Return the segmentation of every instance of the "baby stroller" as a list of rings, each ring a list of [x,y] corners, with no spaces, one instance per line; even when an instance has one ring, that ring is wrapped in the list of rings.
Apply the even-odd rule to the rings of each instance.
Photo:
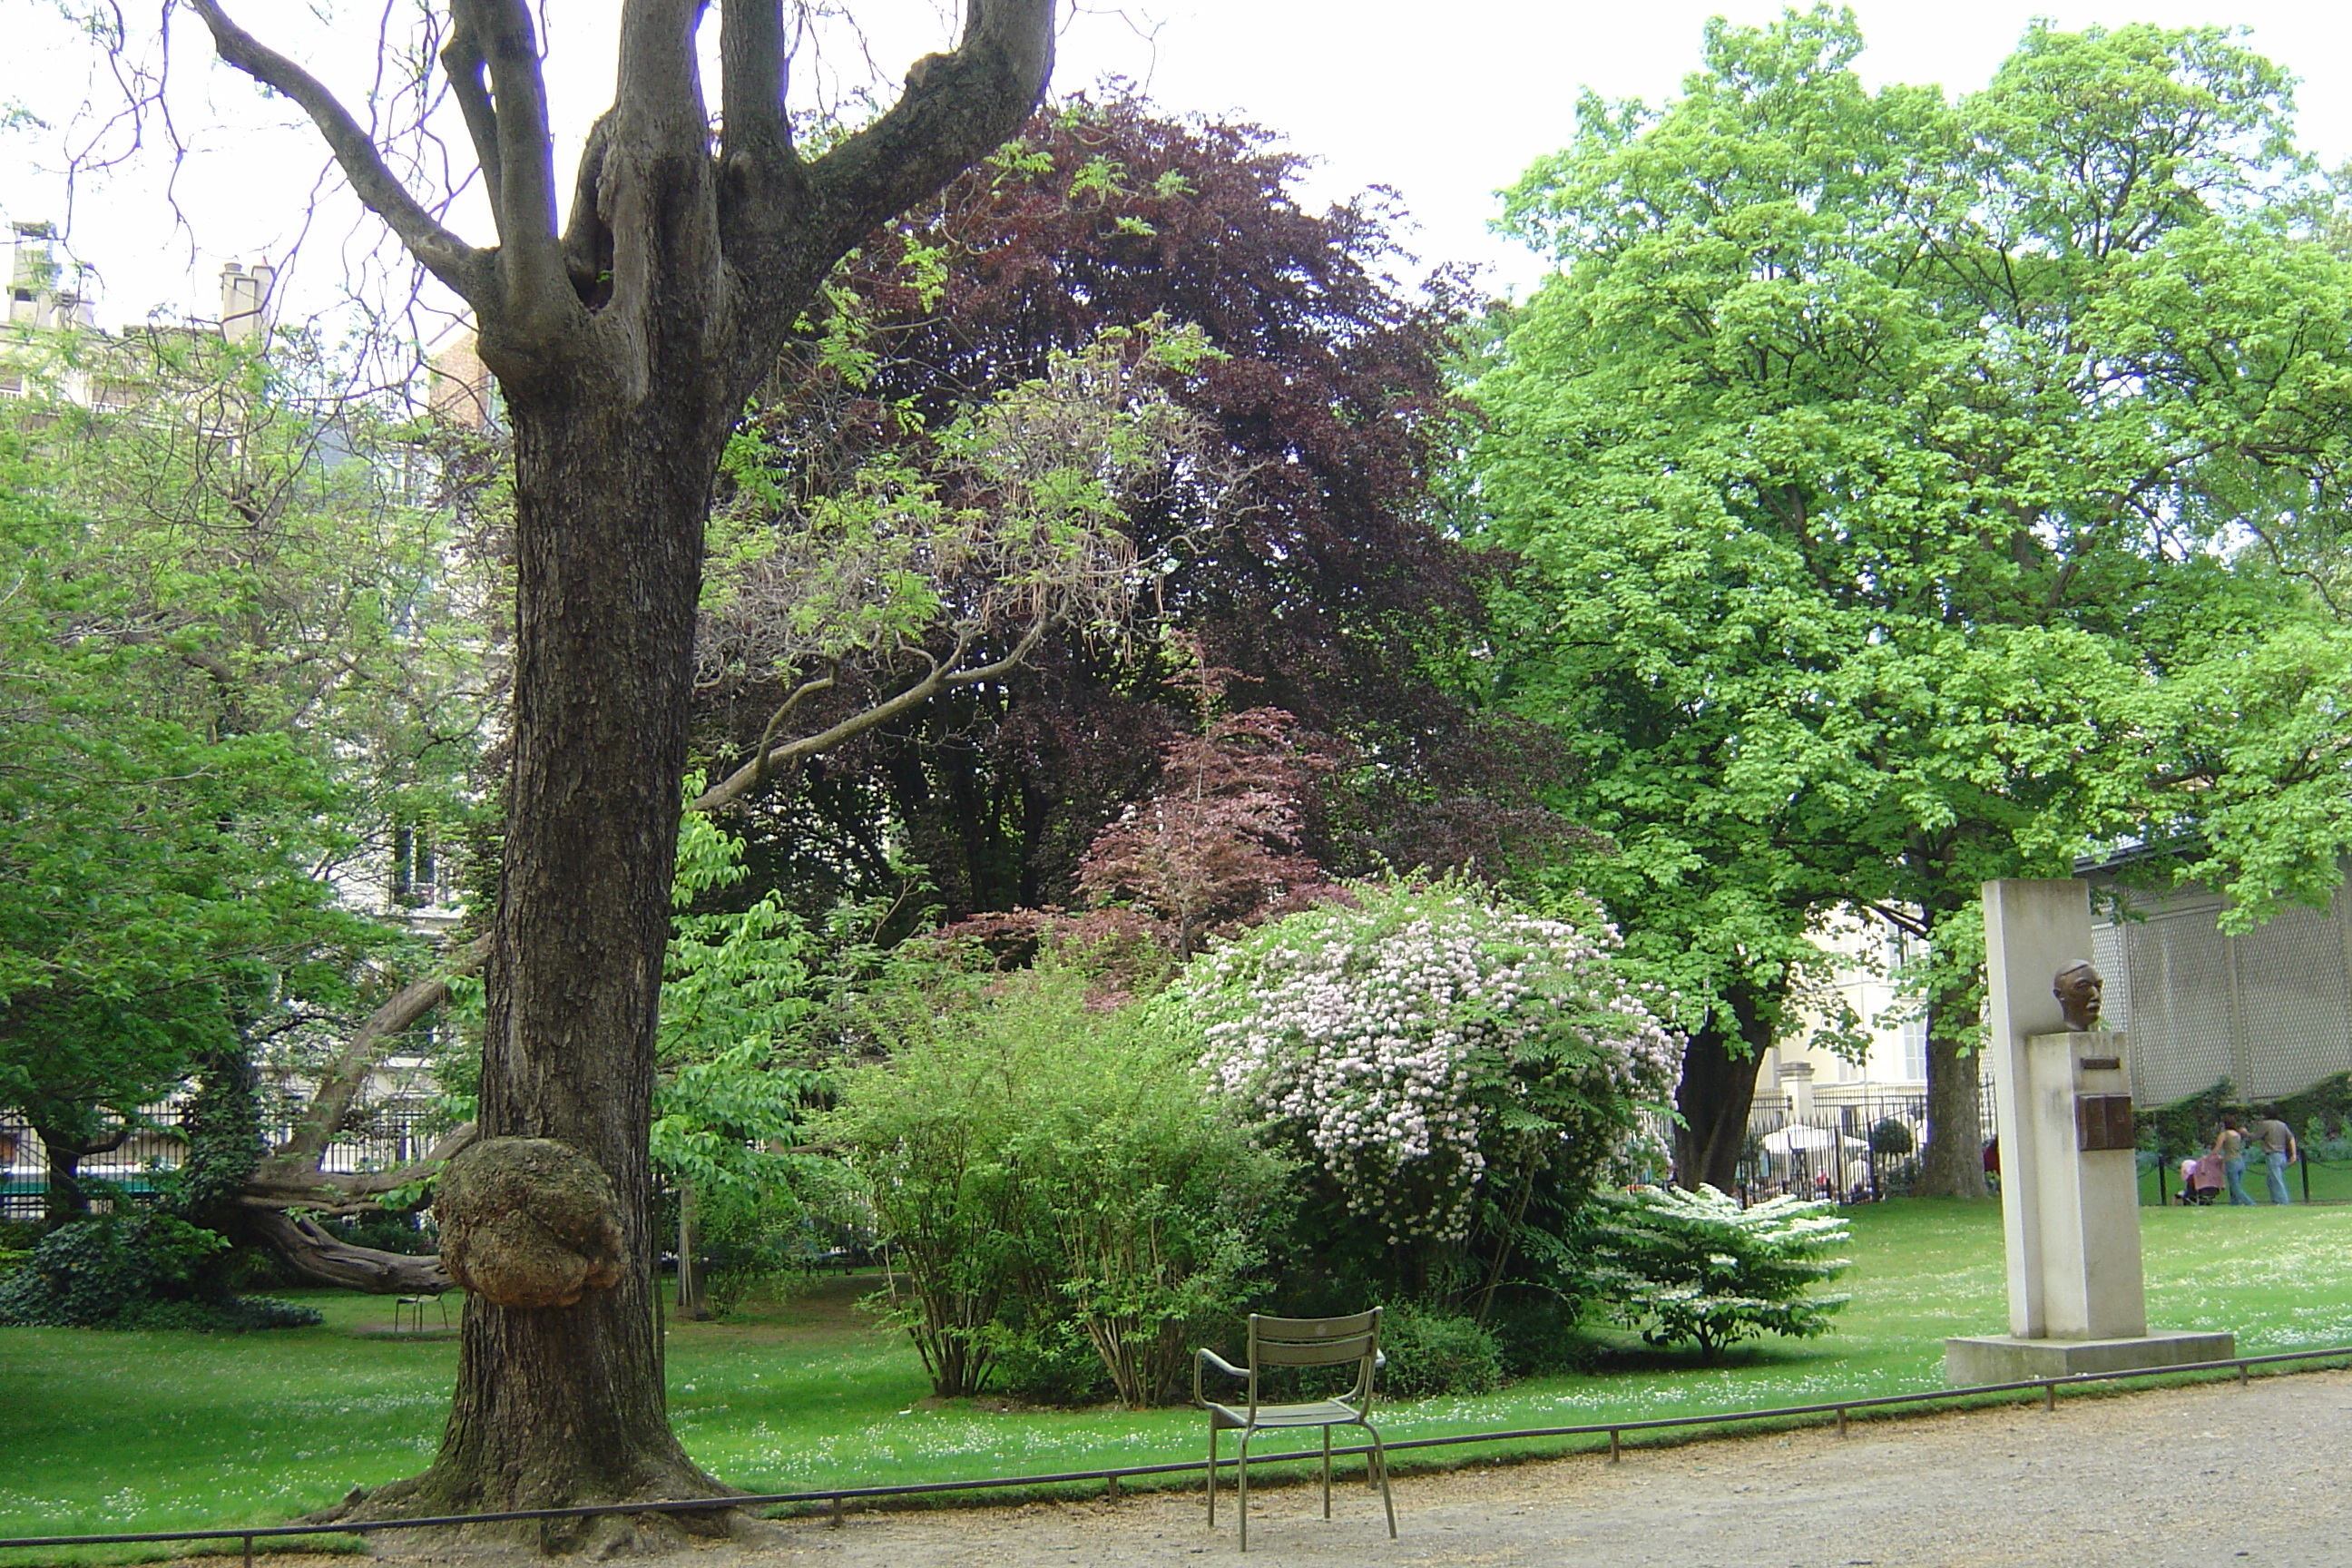
[[[2183,1161],[2181,1165],[2183,1182],[2179,1199],[2185,1205],[2208,1205],[2212,1204],[2224,1184],[2223,1162],[2220,1156],[2210,1152],[2200,1158]]]

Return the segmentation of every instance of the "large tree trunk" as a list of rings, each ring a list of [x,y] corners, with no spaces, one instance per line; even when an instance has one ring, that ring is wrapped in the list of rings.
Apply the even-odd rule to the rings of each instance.
[[[90,1199],[79,1182],[79,1166],[80,1160],[93,1154],[110,1152],[121,1147],[131,1135],[131,1128],[124,1127],[103,1138],[51,1121],[46,1124],[37,1119],[32,1128],[44,1145],[46,1167],[43,1222],[51,1228],[90,1216]],[[94,1108],[78,1121],[77,1127],[85,1129],[99,1121],[100,1115]]]
[[[1984,1131],[1980,1114],[1979,1058],[1973,1047],[1979,1016],[1969,991],[1955,986],[1932,998],[1928,1020],[1927,1119],[1930,1136],[1922,1155],[1920,1191],[1924,1195],[1982,1199],[1989,1194],[1982,1165]]]
[[[1737,1165],[1746,1139],[1755,1088],[1763,1053],[1771,1044],[1772,1026],[1752,993],[1737,988],[1723,1005],[1710,1014],[1709,1023],[1688,1037],[1675,1104],[1684,1121],[1675,1132],[1675,1173],[1677,1184],[1688,1190],[1706,1183],[1727,1193],[1737,1183]]]
[[[322,82],[230,21],[218,0],[191,0],[223,58],[302,106],[360,197],[476,315],[483,363],[497,376],[515,433],[518,651],[503,874],[489,963],[479,1142],[452,1162],[440,1193],[445,1264],[469,1291],[455,1400],[439,1454],[425,1474],[363,1499],[358,1512],[495,1510],[711,1495],[724,1489],[688,1460],[666,1422],[653,1264],[648,1144],[656,1019],[679,811],[703,529],[724,437],[835,262],[880,224],[932,193],[1019,128],[1042,94],[1054,51],[1052,0],[970,0],[959,47],[918,61],[891,110],[810,160],[794,148],[784,83],[795,31],[779,0],[720,0],[717,146],[696,37],[706,7],[635,0],[623,6],[614,105],[590,131],[562,229],[535,12],[509,0],[451,0],[441,58],[474,145],[499,243],[477,247],[446,228]],[[563,1219],[562,1247],[498,1250],[518,1217]],[[629,1525],[571,1523],[540,1533],[544,1545],[614,1544]],[[754,785],[772,765],[766,746],[740,773]]]
[[[587,1156],[610,1180],[619,1204],[621,1279],[567,1306],[499,1306],[478,1294],[468,1299],[454,1407],[438,1458],[402,1502],[455,1511],[706,1495],[723,1489],[688,1458],[668,1427],[656,1340],[648,1147],[657,1002],[680,804],[703,529],[724,418],[710,412],[711,376],[654,387],[636,407],[614,412],[593,399],[515,407],[519,621],[512,771],[478,1121],[484,1139],[549,1139]]]

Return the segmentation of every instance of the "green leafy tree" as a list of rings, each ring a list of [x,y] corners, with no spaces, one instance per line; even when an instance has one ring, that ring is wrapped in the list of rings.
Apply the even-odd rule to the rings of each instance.
[[[141,1107],[172,1091],[200,1060],[243,1055],[259,1022],[296,995],[330,1005],[350,993],[355,965],[388,934],[333,906],[331,888],[312,873],[344,847],[335,817],[343,797],[316,763],[282,734],[227,731],[173,700],[182,658],[167,640],[119,635],[143,602],[110,573],[101,529],[46,499],[59,489],[54,472],[11,433],[0,432],[0,577],[11,585],[0,603],[0,1100],[21,1110],[51,1147],[53,1216],[82,1208],[73,1163],[137,1126]]]
[[[655,1164],[679,1191],[678,1305],[688,1317],[708,1315],[700,1268],[703,1208],[712,1199],[765,1218],[778,1198],[789,1208],[808,1161],[791,1152],[826,1080],[814,1062],[808,1026],[821,1005],[817,939],[772,891],[738,913],[694,912],[695,900],[743,879],[743,845],[699,814],[682,824],[674,899],[677,910],[666,962],[658,1045],[664,1072],[656,1090],[650,1147]]]
[[[1927,942],[1932,1191],[1977,1194],[1978,884],[1993,876],[2063,875],[2083,848],[2123,837],[2173,838],[2219,804],[2209,838],[2232,892],[2255,903],[2325,886],[2345,837],[2334,805],[2264,821],[2260,800],[2327,799],[2340,743],[2329,716],[2352,661],[2313,593],[2241,544],[2254,531],[2342,507],[2352,271],[2296,229],[2305,195],[2284,75],[2220,29],[2032,29],[1988,88],[1951,103],[1933,89],[1863,87],[1853,17],[1822,5],[1759,29],[1709,24],[1703,68],[1663,110],[1584,100],[1576,141],[1513,190],[1509,222],[1561,264],[1532,302],[1501,320],[1475,388],[1490,421],[1466,486],[1485,538],[1523,552],[1504,693],[1561,733],[1564,807],[1616,841],[1620,855],[1580,874],[1638,937],[1685,1009],[1684,1179],[1727,1178],[1759,1050],[1782,1026],[1808,924],[1832,902],[1863,907]],[[2201,689],[2294,716],[2283,747],[2231,740]]]

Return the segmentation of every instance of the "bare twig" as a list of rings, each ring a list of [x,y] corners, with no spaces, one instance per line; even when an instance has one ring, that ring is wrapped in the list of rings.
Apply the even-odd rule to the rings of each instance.
[[[215,0],[189,0],[211,31],[222,59],[293,100],[310,116],[362,202],[388,226],[419,264],[479,310],[484,306],[484,257],[441,225],[391,172],[375,142],[326,88],[299,65],[262,43],[231,21]]]

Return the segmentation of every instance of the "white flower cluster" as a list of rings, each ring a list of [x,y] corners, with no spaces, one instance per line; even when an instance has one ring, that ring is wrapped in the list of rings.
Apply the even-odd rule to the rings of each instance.
[[[1222,1090],[1243,1098],[1271,1129],[1300,1142],[1340,1188],[1351,1211],[1384,1222],[1391,1242],[1458,1239],[1467,1233],[1490,1160],[1514,1137],[1561,1143],[1578,1135],[1570,1126],[1502,1114],[1510,1100],[1540,1117],[1545,1079],[1566,1073],[1580,1102],[1661,1099],[1674,1085],[1681,1047],[1610,960],[1616,934],[1605,926],[1598,939],[1566,923],[1488,906],[1457,887],[1368,894],[1361,908],[1320,910],[1280,922],[1202,961],[1183,988],[1207,1022],[1205,1066]]]

